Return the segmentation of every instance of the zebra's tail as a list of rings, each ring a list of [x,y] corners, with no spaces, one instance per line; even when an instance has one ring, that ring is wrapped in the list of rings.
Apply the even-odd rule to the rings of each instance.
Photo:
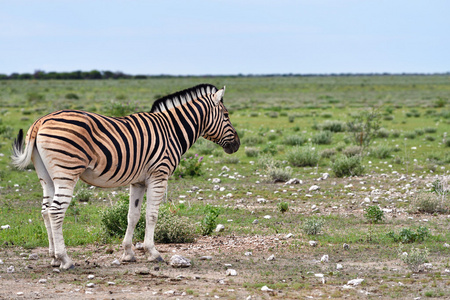
[[[30,163],[34,144],[34,139],[30,139],[24,149],[24,136],[23,131],[24,130],[20,129],[17,138],[14,140],[12,149],[12,153],[11,157],[13,165],[17,168],[21,170],[25,169]]]

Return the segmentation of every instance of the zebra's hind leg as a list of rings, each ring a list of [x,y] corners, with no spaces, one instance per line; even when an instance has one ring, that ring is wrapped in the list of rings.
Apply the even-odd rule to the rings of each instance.
[[[65,213],[71,202],[75,185],[78,180],[78,176],[73,176],[69,177],[53,177],[53,181],[55,186],[55,192],[52,204],[50,205],[49,214],[52,231],[55,250],[55,261],[60,261],[60,268],[65,270],[74,268],[73,262],[67,254],[64,241],[62,230],[63,221],[65,216]]]
[[[147,195],[146,220],[145,238],[144,243],[144,248],[148,256],[148,261],[155,261],[159,262],[164,261],[160,254],[156,249],[154,243],[154,232],[158,217],[159,206],[163,198],[166,191],[167,185],[167,177],[152,177],[149,182],[148,186]]]
[[[56,267],[60,266],[61,262],[55,258],[55,252],[53,236],[50,220],[49,212],[49,208],[53,200],[54,194],[54,186],[53,182],[44,165],[40,156],[37,151],[33,151],[32,158],[35,169],[40,181],[41,185],[43,189],[43,199],[41,212],[47,232],[49,243],[49,256],[53,258],[51,265]]]
[[[128,223],[126,233],[124,238],[123,243],[124,252],[122,257],[122,261],[127,262],[132,262],[136,261],[132,247],[132,241],[134,229],[140,218],[140,212],[142,204],[145,191],[146,188],[144,184],[131,184],[130,187],[129,210],[128,213]]]

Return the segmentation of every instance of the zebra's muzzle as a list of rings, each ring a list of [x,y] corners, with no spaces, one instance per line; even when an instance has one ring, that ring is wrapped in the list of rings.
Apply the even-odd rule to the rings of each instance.
[[[234,153],[239,150],[240,144],[240,140],[237,134],[238,133],[235,133],[235,137],[234,141],[228,143],[223,146],[224,151],[228,154],[230,154]]]

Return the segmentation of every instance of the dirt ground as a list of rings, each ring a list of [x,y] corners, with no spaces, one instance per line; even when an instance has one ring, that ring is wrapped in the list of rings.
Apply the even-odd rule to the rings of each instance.
[[[142,251],[136,251],[137,262],[115,266],[110,263],[122,254],[118,245],[113,249],[104,245],[69,248],[69,252],[76,264],[76,269],[57,273],[49,264],[50,259],[46,257],[47,249],[39,248],[28,251],[16,248],[9,248],[0,255],[3,263],[0,267],[0,299],[182,299],[267,299],[271,298],[286,299],[337,298],[355,299],[376,298],[389,298],[412,299],[431,286],[442,290],[441,296],[449,295],[444,293],[450,286],[450,273],[441,272],[448,262],[448,258],[433,258],[433,269],[416,274],[411,274],[399,260],[373,259],[379,255],[376,248],[342,250],[342,245],[318,245],[312,248],[306,240],[291,238],[287,239],[282,235],[245,237],[233,236],[221,236],[203,237],[191,244],[162,244],[156,245],[167,262],[173,254],[178,254],[190,259],[192,264],[190,268],[173,268],[165,263],[147,263]],[[348,286],[347,281],[357,278],[365,279],[359,286]],[[237,271],[237,276],[227,276],[227,267]],[[273,291],[260,291],[265,284],[274,287]],[[32,253],[38,254],[39,259],[31,260],[27,257]],[[329,261],[320,261],[326,252],[329,256]],[[12,273],[6,272],[9,266],[14,266],[16,270]],[[211,260],[201,260],[201,256],[212,256]],[[272,253],[276,258],[271,261],[266,260]],[[344,267],[339,270],[335,268],[339,263]],[[363,255],[354,255],[362,251]],[[94,278],[87,277],[94,274]]]

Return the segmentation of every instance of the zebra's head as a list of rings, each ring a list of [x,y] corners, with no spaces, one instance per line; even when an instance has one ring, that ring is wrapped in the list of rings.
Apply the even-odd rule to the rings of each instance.
[[[209,121],[206,127],[205,133],[203,135],[204,138],[213,142],[221,146],[227,154],[231,154],[239,150],[240,144],[240,140],[238,135],[230,120],[228,111],[223,103],[223,98],[225,90],[225,86],[224,88],[217,91],[212,95],[213,105],[210,116]]]

